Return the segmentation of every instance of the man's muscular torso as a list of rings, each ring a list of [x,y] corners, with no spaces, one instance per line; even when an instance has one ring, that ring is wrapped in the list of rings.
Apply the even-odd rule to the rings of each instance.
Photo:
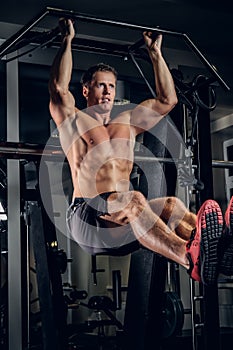
[[[129,187],[129,179],[133,164],[133,157],[135,137],[132,127],[130,125],[130,112],[126,112],[120,115],[105,126],[87,114],[80,111],[76,114],[75,119],[66,120],[64,124],[59,129],[61,145],[67,157],[71,170],[74,187],[73,197],[84,197],[91,198],[101,193],[111,191],[128,191]],[[68,132],[69,128],[73,131]],[[70,141],[68,145],[67,140]]]

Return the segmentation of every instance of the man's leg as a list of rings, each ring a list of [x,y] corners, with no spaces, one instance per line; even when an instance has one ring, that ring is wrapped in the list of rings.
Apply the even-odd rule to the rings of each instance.
[[[150,206],[144,196],[140,192],[134,191],[130,191],[128,192],[111,194],[108,198],[108,211],[109,215],[105,215],[105,219],[116,223],[122,225],[130,224],[137,240],[145,247],[178,263],[185,267],[187,270],[189,267],[189,261],[186,255],[186,247],[187,241],[181,238],[173,231],[166,224],[157,214],[152,211]]]
[[[154,213],[143,195],[139,192],[131,191],[132,192],[118,193],[111,194],[108,199],[108,209],[109,215],[104,218],[119,224],[124,225],[130,223],[136,238],[143,246],[169,259],[174,261],[188,269],[192,278],[201,281],[200,271],[202,275],[202,281],[207,284],[213,283],[217,277],[217,258],[218,242],[222,232],[223,221],[221,211],[217,203],[212,200],[206,201],[202,206],[197,216],[196,228],[189,242],[181,238],[173,231],[168,226],[158,215]],[[189,228],[193,228],[193,221]],[[193,220],[193,216],[191,216],[191,221]]]
[[[176,232],[178,236],[179,236],[185,240],[189,240],[192,231],[196,226],[196,215],[188,210],[184,204],[179,198],[175,197],[165,197],[161,198],[156,198],[149,201],[150,206],[154,213],[156,213],[168,225],[171,230]]]

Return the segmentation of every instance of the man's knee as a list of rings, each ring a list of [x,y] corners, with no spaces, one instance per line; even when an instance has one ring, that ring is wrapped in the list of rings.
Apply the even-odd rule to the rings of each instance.
[[[131,211],[131,213],[137,215],[137,213],[141,212],[148,204],[147,200],[146,199],[142,193],[138,191],[133,191],[130,191],[123,194],[124,199],[123,201],[125,204],[125,209]]]
[[[179,199],[177,197],[171,196],[169,197],[167,197],[165,201],[165,207],[173,207],[178,203]]]
[[[132,219],[132,217],[137,217],[145,208],[148,204],[147,200],[146,199],[142,193],[137,191],[130,191],[126,192],[123,192],[115,194],[115,197],[110,200],[109,205],[109,213],[113,215],[114,213],[116,217],[116,218],[121,217],[123,214],[125,218]]]
[[[145,207],[146,203],[147,205],[147,201],[146,199],[141,192],[135,191],[128,191],[126,192],[117,192],[112,194],[109,198],[108,209],[109,207],[109,213],[124,211],[138,209],[141,207]]]
[[[146,198],[144,196],[141,192],[133,190],[131,191],[124,192],[120,192],[114,193],[109,197],[110,201],[114,201],[115,200],[123,204],[138,204],[142,203],[145,205],[147,202]]]
[[[164,203],[164,211],[167,213],[171,213],[175,211],[182,211],[182,212],[186,210],[186,208],[183,202],[178,198],[174,196],[169,196],[171,197],[167,197]]]
[[[149,200],[149,204],[153,212],[157,214],[159,216],[163,216],[161,217],[167,216],[168,212],[170,214],[174,209],[177,204],[180,206],[179,202],[181,202],[179,199],[173,196],[168,196],[170,197],[161,197]]]
[[[146,199],[142,193],[137,191],[131,191],[131,197],[130,201],[127,206],[125,212],[126,213],[130,223],[131,222],[140,216],[148,205],[148,203]]]
[[[141,205],[140,204],[144,206],[148,203],[145,197],[141,192],[137,191],[131,191],[132,197],[132,202],[135,204]]]

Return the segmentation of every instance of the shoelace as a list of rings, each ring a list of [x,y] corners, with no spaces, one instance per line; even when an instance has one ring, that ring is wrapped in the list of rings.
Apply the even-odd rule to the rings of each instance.
[[[196,228],[194,228],[191,232],[190,238],[186,245],[187,248],[190,248],[193,241],[194,241],[196,232]]]

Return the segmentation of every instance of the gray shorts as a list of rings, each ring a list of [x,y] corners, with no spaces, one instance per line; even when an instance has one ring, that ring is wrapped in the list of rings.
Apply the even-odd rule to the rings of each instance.
[[[139,242],[136,239],[130,224],[123,226],[109,227],[109,222],[99,217],[103,215],[108,215],[107,203],[107,199],[112,192],[105,192],[93,198],[75,198],[74,202],[69,207],[67,210],[67,216],[66,220],[67,224],[68,232],[71,238],[79,244],[82,249],[93,255],[99,253],[113,255],[125,255],[137,250],[140,246]]]

